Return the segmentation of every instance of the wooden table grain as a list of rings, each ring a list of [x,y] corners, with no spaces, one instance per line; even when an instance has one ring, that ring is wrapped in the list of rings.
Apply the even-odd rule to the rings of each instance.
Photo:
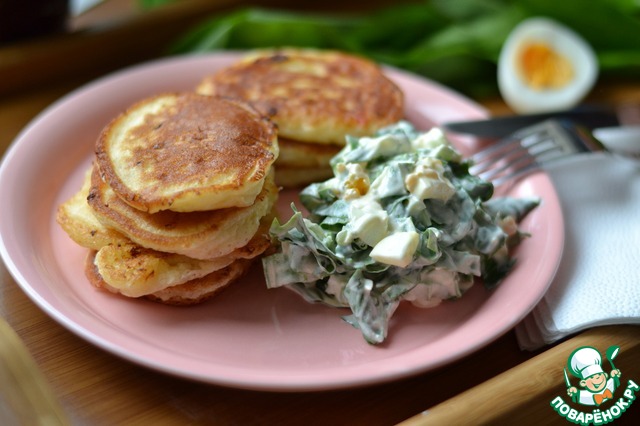
[[[571,351],[586,343],[603,349],[610,344],[622,345],[619,366],[625,377],[640,382],[640,328],[631,326],[603,327],[586,332],[536,352],[520,351],[512,331],[465,358],[430,372],[401,380],[348,390],[285,393],[253,391],[211,385],[175,377],[131,363],[94,346],[67,330],[38,308],[18,286],[4,265],[0,264],[0,312],[22,340],[58,399],[72,425],[391,425],[403,422],[407,425],[448,424],[568,424],[549,407],[554,396],[565,392],[562,370]],[[106,62],[69,74],[59,71],[65,67],[55,68],[57,75],[42,76],[41,62],[29,65],[29,53],[41,61],[44,48],[28,43],[18,49],[24,57],[11,67],[3,58],[16,58],[16,47],[0,48],[0,76],[11,76],[12,85],[0,82],[0,153],[4,154],[21,129],[41,111],[60,97],[90,80],[126,64],[120,61]],[[640,80],[600,82],[590,100],[614,105],[640,101]],[[50,47],[58,50],[61,61],[80,52],[90,52],[83,43],[94,45],[114,43],[120,36],[106,33],[96,39],[94,34],[87,39],[67,39],[50,42]],[[502,114],[510,111],[499,98],[477,100],[495,114]],[[615,424],[624,424],[640,417],[639,401]],[[134,25],[159,25],[166,16],[156,16]],[[130,51],[124,62],[131,63],[144,59]]]

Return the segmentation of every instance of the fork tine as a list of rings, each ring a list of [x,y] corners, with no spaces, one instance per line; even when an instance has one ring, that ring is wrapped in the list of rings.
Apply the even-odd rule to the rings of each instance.
[[[506,149],[511,149],[520,145],[519,143],[520,139],[512,136],[502,139],[486,148],[485,148],[471,156],[475,164],[476,163],[484,161],[485,159],[492,158],[499,154]]]
[[[528,154],[527,150],[522,146],[514,144],[509,151],[496,153],[496,155],[489,157],[487,157],[482,161],[476,163],[474,158],[474,164],[470,168],[470,172],[478,175],[497,168],[500,164],[504,165],[501,167],[508,166],[512,162]]]
[[[547,134],[537,133],[522,138],[510,137],[502,140],[496,144],[472,156],[473,166],[469,169],[474,173],[479,174],[491,169],[495,168],[497,164],[503,165],[500,169],[512,166],[516,163],[523,157],[531,157],[532,151],[542,152],[554,147],[553,143],[548,143]]]
[[[591,135],[583,129],[570,122],[559,120],[548,120],[524,129],[510,136],[471,156],[472,164],[469,169],[471,173],[491,182],[496,186],[530,173],[549,163],[579,152],[589,152],[603,150],[603,146]]]
[[[497,176],[505,173],[512,172],[521,167],[525,167],[531,163],[535,162],[535,158],[528,154],[526,150],[522,149],[517,157],[511,158],[501,166],[495,166],[496,163],[492,163],[489,167],[479,171],[474,171],[475,174],[486,180],[492,180]]]

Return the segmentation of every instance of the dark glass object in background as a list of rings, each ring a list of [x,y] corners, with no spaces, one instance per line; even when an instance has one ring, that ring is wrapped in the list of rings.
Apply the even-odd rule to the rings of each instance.
[[[0,44],[63,32],[66,28],[69,11],[69,0],[0,0]]]

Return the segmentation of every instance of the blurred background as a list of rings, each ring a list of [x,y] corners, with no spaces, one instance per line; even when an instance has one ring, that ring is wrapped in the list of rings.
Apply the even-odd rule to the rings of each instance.
[[[165,55],[283,45],[291,45],[335,48],[360,54],[381,62],[409,70],[440,82],[476,99],[497,96],[496,69],[501,48],[512,29],[527,17],[544,16],[557,20],[577,32],[593,47],[598,59],[601,79],[637,79],[640,74],[640,2],[633,0],[428,0],[355,0],[347,1],[315,0],[297,1],[275,0],[254,1],[232,0],[131,0],[0,0],[0,95],[60,79],[92,78],[126,65]]]

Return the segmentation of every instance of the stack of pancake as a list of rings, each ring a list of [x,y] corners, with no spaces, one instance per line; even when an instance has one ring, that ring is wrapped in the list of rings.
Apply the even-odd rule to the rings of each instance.
[[[329,161],[345,144],[348,135],[356,137],[372,135],[379,129],[404,118],[403,92],[382,73],[377,65],[365,59],[339,52],[308,49],[279,49],[253,52],[231,65],[203,79],[193,92],[159,94],[134,104],[105,127],[96,143],[96,157],[80,191],[59,207],[57,221],[76,243],[89,249],[85,270],[91,284],[130,297],[145,297],[162,303],[187,305],[202,302],[226,287],[246,271],[254,259],[270,246],[269,231],[279,187],[294,188],[333,177]]]
[[[245,272],[253,260],[270,246],[268,232],[278,191],[271,166],[278,156],[277,129],[270,120],[243,102],[192,93],[168,93],[141,100],[122,113],[104,128],[96,143],[96,157],[80,191],[59,207],[57,221],[76,243],[89,249],[85,271],[91,283],[98,287],[130,297],[144,297],[167,304],[196,304],[211,297]]]
[[[257,51],[247,55],[236,63],[207,77],[197,86],[196,91],[201,94],[235,98],[249,103],[261,113],[269,117],[277,124],[280,154],[276,162],[276,182],[283,187],[296,187],[327,179],[334,176],[328,162],[345,144],[347,135],[358,137],[373,135],[377,130],[397,122],[404,118],[404,100],[402,91],[384,75],[377,65],[365,59],[340,52],[309,49],[285,49]]]

